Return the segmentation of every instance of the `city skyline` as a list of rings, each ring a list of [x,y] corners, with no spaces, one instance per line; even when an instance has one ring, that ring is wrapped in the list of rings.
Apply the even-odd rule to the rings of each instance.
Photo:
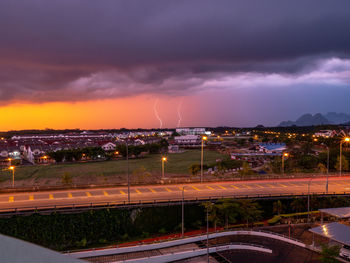
[[[51,128],[55,129],[74,128],[89,129],[112,128],[173,128],[179,126],[223,126],[252,127],[257,125],[274,126],[285,120],[294,120],[304,113],[349,112],[348,101],[350,94],[350,36],[347,31],[350,20],[350,2],[310,1],[284,2],[272,0],[264,1],[222,1],[219,5],[213,1],[97,1],[58,1],[50,2],[31,0],[24,3],[5,1],[0,2],[0,130],[35,129]]]

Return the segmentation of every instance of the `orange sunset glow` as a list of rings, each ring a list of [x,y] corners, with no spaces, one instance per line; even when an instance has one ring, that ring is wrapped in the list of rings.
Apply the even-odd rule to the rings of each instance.
[[[154,104],[156,103],[156,108],[163,122],[163,127],[175,127],[178,120],[177,110],[178,104],[178,99],[171,99],[166,97],[160,98],[156,98],[152,96],[140,96],[120,99],[96,100],[72,103],[68,102],[62,102],[35,104],[23,103],[15,103],[0,107],[0,114],[1,118],[0,127],[0,131],[27,129],[43,129],[47,128],[58,129],[76,128],[87,129],[105,129],[118,127],[135,128],[159,128],[160,124],[155,115],[154,110]]]

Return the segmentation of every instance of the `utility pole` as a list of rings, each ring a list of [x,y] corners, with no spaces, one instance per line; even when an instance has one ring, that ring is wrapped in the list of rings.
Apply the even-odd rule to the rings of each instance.
[[[182,233],[181,237],[184,238],[184,190],[185,186],[183,186],[182,191]]]
[[[129,163],[128,148],[128,143],[126,139],[126,151],[127,167],[127,176],[128,192],[128,202],[130,205],[130,182],[129,167]]]
[[[203,167],[204,151],[204,141],[208,140],[207,139],[206,135],[205,137],[204,135],[201,140],[201,174],[200,181],[202,184],[203,180]]]

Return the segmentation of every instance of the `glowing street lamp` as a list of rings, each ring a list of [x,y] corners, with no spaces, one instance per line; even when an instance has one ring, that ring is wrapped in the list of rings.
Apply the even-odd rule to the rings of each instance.
[[[340,167],[339,168],[340,176],[342,176],[342,144],[345,142],[350,142],[350,138],[349,137],[345,137],[344,140],[343,139],[340,143],[340,152],[339,163]]]
[[[289,153],[282,153],[282,175],[284,175],[284,160],[286,156],[286,159],[289,155]]]
[[[203,136],[202,138],[201,145],[201,176],[200,180],[202,184],[203,180],[203,163],[204,153],[203,149],[204,145],[204,141],[206,141],[208,139],[207,136]]]
[[[161,161],[162,159],[162,179],[164,179],[164,162],[168,161],[167,160],[167,158],[166,157],[162,157]]]
[[[14,175],[15,167],[13,166],[11,166],[7,169],[12,170],[12,188],[14,188]]]

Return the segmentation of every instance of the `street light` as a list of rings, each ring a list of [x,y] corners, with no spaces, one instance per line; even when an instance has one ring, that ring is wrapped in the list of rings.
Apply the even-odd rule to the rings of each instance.
[[[289,155],[289,153],[282,153],[282,175],[284,175],[284,157],[288,157]]]
[[[345,137],[344,140],[343,139],[340,143],[340,155],[339,160],[340,168],[339,166],[340,176],[342,176],[342,146],[343,142],[350,142],[350,138],[349,137]]]
[[[203,136],[202,138],[201,145],[201,176],[200,180],[202,184],[203,180],[203,163],[204,153],[203,149],[204,145],[204,141],[208,140],[207,139],[207,136]]]
[[[12,170],[12,188],[14,188],[14,175],[15,167],[13,166],[11,166],[7,169]]]
[[[162,159],[162,181],[164,178],[164,162],[168,161],[167,160],[167,158],[166,157],[162,157],[161,161]]]
[[[329,173],[329,146],[325,144],[323,144],[327,149],[327,169],[326,184],[326,193],[328,193],[328,189]]]

